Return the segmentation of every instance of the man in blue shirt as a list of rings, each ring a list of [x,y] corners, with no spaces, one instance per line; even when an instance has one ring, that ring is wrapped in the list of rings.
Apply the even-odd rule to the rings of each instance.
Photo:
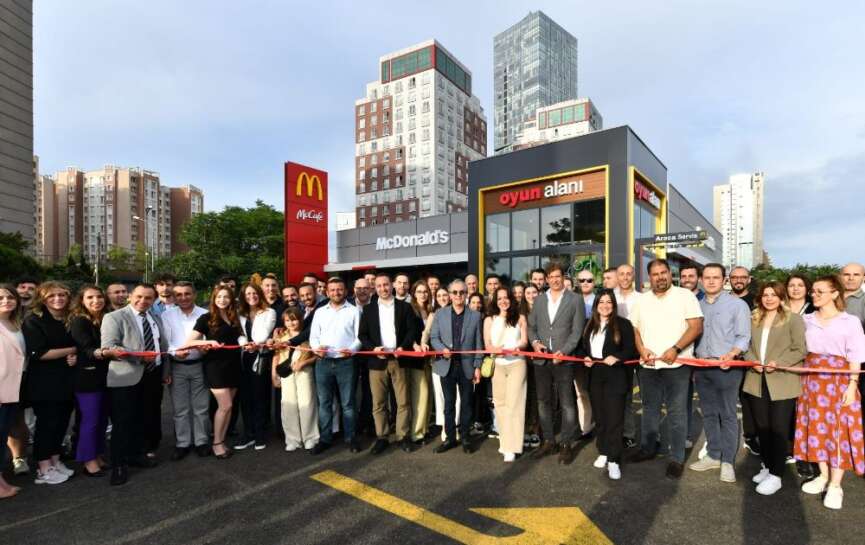
[[[721,364],[717,367],[698,368],[694,373],[696,388],[700,398],[707,441],[707,456],[689,466],[694,471],[705,471],[720,468],[720,480],[724,482],[735,482],[734,463],[739,441],[739,427],[736,407],[744,369]],[[696,349],[696,357],[703,359],[728,361],[737,359],[749,347],[751,327],[750,312],[747,304],[741,299],[723,290],[726,273],[724,266],[715,262],[704,266],[701,279],[706,296],[699,302],[704,316],[703,332]]]

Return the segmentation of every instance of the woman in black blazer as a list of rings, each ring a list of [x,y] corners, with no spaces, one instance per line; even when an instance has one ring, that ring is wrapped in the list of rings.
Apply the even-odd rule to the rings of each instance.
[[[615,481],[621,478],[620,466],[623,448],[623,432],[626,397],[631,385],[632,370],[623,362],[637,358],[633,326],[629,321],[618,316],[616,299],[613,290],[602,288],[595,298],[591,316],[586,325],[577,354],[585,358],[585,365],[590,368],[589,389],[590,399],[596,424],[597,445],[599,456],[594,463],[595,468],[607,468],[609,477]]]
[[[105,356],[101,344],[100,326],[105,313],[106,299],[101,287],[91,286],[83,286],[76,297],[69,323],[70,333],[78,349],[75,379],[75,397],[80,418],[79,435],[76,450],[76,460],[84,465],[84,475],[98,477],[104,474],[102,457],[105,452],[105,431],[108,417],[106,380],[109,360]]]

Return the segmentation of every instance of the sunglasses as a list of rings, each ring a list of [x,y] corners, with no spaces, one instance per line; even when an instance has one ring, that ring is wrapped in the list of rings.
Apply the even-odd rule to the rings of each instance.
[[[581,283],[592,283],[595,281],[592,279],[578,279],[578,282]]]
[[[453,295],[465,295],[467,292],[464,290],[453,290],[455,291],[450,291],[450,294]]]

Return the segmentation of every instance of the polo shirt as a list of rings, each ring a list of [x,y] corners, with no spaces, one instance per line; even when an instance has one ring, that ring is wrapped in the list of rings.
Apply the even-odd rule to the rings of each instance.
[[[658,357],[674,345],[686,331],[688,319],[702,318],[703,314],[696,296],[691,291],[684,288],[674,286],[659,296],[651,290],[640,294],[630,312],[629,318],[635,328],[639,331],[644,346]],[[662,370],[681,367],[680,363],[668,364],[659,360],[655,362],[654,369]],[[684,358],[693,358],[693,344],[683,348],[680,356]]]

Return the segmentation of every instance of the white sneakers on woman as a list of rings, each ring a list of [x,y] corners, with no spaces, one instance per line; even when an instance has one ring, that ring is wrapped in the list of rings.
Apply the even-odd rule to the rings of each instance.
[[[52,485],[61,484],[67,481],[69,477],[66,475],[59,472],[56,467],[52,466],[44,473],[38,470],[37,473],[36,479],[34,480],[35,484],[47,484]]]
[[[58,460],[54,466],[55,471],[69,478],[73,476],[75,472],[71,469],[66,466],[63,462]]]
[[[608,457],[605,455],[599,455],[596,459],[593,464],[593,468],[594,467],[598,469],[602,469],[607,465]]]
[[[503,454],[503,460],[505,463],[509,463],[514,462],[516,457],[515,453],[505,452]]]
[[[756,488],[756,492],[762,495],[768,496],[774,494],[782,488],[782,481],[780,477],[770,474],[768,474],[758,485]]]
[[[824,507],[835,510],[839,510],[842,508],[843,500],[843,491],[841,487],[831,485],[827,487],[823,502]]]
[[[752,477],[752,481],[757,484],[762,483],[770,474],[769,469],[762,465],[760,472]]]
[[[814,479],[803,484],[801,488],[802,492],[809,494],[814,494],[814,495],[823,493],[826,489],[828,484],[828,479],[818,477]]]
[[[614,462],[608,462],[607,465],[608,475],[611,480],[619,480],[621,477],[621,470],[619,464]]]

